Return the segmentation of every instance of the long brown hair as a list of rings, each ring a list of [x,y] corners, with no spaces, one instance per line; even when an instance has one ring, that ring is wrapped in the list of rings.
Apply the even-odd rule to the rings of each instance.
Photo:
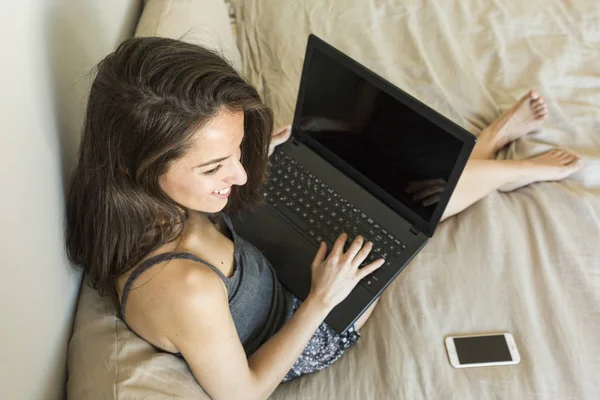
[[[214,51],[178,40],[154,37],[128,39],[97,65],[87,106],[83,134],[78,156],[78,164],[71,178],[67,203],[66,243],[68,257],[75,263],[82,266],[88,274],[90,285],[105,295],[116,279],[141,261],[148,253],[181,236],[188,209],[167,196],[159,186],[159,179],[174,161],[182,157],[190,146],[192,134],[223,110],[244,113],[245,136],[242,145],[242,163],[248,174],[247,184],[234,188],[224,211],[230,214],[250,208],[262,199],[260,191],[266,174],[269,141],[273,126],[272,112],[261,100],[255,88],[245,81],[227,61]]]

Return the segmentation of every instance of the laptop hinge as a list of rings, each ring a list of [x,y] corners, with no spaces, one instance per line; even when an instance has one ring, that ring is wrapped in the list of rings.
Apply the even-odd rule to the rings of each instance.
[[[411,227],[409,231],[414,235],[416,236],[420,233],[414,228],[416,227]]]

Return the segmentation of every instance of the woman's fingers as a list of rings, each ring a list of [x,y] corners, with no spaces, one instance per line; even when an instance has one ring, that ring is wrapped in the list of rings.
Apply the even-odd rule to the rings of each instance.
[[[273,132],[269,146],[269,150],[268,155],[270,156],[274,151],[276,146],[280,145],[286,142],[291,136],[291,125],[287,125],[274,132]]]
[[[285,125],[287,126],[280,127],[278,130],[274,131],[272,136],[275,136],[280,134],[284,132],[289,129],[290,129],[291,125]]]
[[[327,249],[327,246],[325,242],[320,242],[320,246],[318,252],[317,252],[313,261],[312,266],[314,268],[319,265],[324,261]]]
[[[369,241],[363,245],[354,258],[352,264],[354,268],[358,268],[362,262],[366,259],[373,247],[373,243]]]
[[[273,133],[271,140],[272,144],[278,145],[283,143],[288,140],[291,135],[291,125],[288,125],[284,127]]]
[[[350,260],[353,260],[363,246],[364,238],[360,235],[358,235],[353,241],[348,249],[345,253]]]
[[[343,253],[343,249],[345,244],[348,237],[346,233],[342,233],[336,240],[330,253],[330,255],[333,255],[337,257],[341,256]]]
[[[358,275],[359,279],[360,280],[364,278],[378,269],[385,263],[385,259],[381,258],[374,261],[358,271]]]

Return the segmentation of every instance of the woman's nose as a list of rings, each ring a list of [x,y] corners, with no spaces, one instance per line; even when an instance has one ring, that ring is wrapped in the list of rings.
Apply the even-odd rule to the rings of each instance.
[[[244,185],[247,181],[247,174],[242,164],[239,160],[235,160],[233,164],[232,170],[229,178],[227,183],[238,185]]]

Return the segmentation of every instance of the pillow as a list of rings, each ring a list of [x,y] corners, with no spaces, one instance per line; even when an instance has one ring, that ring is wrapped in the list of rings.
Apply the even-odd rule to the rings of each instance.
[[[100,400],[143,399],[210,399],[197,382],[185,362],[174,355],[160,352],[130,330],[118,316],[116,293],[102,298],[95,289],[90,288],[84,278],[75,320],[73,334],[69,344],[67,366],[68,371],[67,396],[72,399]]]
[[[241,70],[241,57],[234,37],[228,8],[224,1],[206,0],[148,0],[146,4],[136,29],[135,36],[142,37],[155,36],[180,39],[187,42],[204,46],[221,52],[226,59],[230,61],[237,70]]]

